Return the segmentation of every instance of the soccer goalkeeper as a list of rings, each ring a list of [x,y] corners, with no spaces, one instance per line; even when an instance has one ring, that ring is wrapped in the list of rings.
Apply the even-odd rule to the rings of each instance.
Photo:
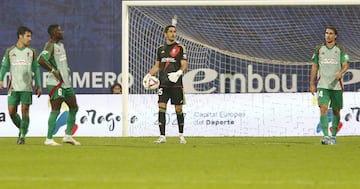
[[[182,109],[182,105],[185,104],[185,101],[183,89],[182,76],[187,67],[187,62],[186,49],[184,45],[180,43],[176,42],[176,27],[172,25],[168,25],[164,31],[164,35],[166,42],[157,49],[157,57],[156,61],[154,65],[144,79],[145,82],[149,77],[158,73],[159,72],[160,85],[158,90],[158,94],[159,98],[158,103],[159,109],[158,120],[160,132],[160,136],[154,143],[166,143],[165,128],[166,123],[165,118],[167,103],[171,98],[171,104],[175,105],[175,110],[177,115],[177,119],[179,131],[179,138],[181,144],[187,144],[183,134],[184,128],[184,115]]]

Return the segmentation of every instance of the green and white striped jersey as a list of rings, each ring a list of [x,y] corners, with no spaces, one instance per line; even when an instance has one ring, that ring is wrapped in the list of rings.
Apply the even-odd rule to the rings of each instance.
[[[0,72],[0,81],[3,81],[6,73],[9,68],[10,70],[10,75],[9,90],[16,91],[33,91],[33,79],[32,75],[34,71],[35,77],[35,81],[37,86],[41,86],[41,82],[40,75],[39,65],[36,60],[36,54],[35,49],[29,47],[19,48],[15,46],[10,46],[6,51],[4,56],[2,60],[2,66]]]
[[[68,66],[66,52],[64,48],[64,44],[60,42],[55,43],[54,41],[50,40],[50,41],[46,43],[44,49],[39,56],[40,57],[41,56],[51,64],[55,69],[59,71],[61,76],[62,76],[63,82],[61,87],[65,88],[69,88],[72,87],[70,75],[70,70]],[[59,82],[54,75],[50,73],[47,78],[47,85],[51,85],[56,86]]]
[[[335,77],[335,73],[341,70],[342,66],[342,63],[347,62],[349,62],[349,57],[347,53],[346,52],[344,47],[336,44],[331,48],[329,48],[324,44],[316,47],[314,53],[312,57],[312,61],[316,64],[318,64],[318,81],[317,88],[320,88],[334,90],[342,90],[343,88],[343,84],[342,77],[340,80],[336,80]]]

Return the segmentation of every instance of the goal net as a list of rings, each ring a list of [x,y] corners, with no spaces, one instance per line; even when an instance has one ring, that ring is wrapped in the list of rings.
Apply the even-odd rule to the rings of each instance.
[[[134,94],[152,93],[143,88],[141,83],[144,75],[150,70],[156,59],[156,50],[164,41],[163,30],[166,25],[172,24],[172,20],[177,17],[177,40],[186,45],[188,54],[188,69],[184,76],[185,93],[212,93],[283,92],[303,92],[308,91],[309,74],[311,66],[311,58],[314,47],[324,41],[324,31],[326,26],[331,25],[336,27],[339,33],[337,42],[346,46],[351,59],[350,68],[345,77],[345,91],[357,91],[360,87],[357,75],[360,64],[360,5],[355,2],[339,1],[333,1],[334,5],[327,5],[320,0],[311,5],[302,4],[297,1],[268,1],[253,1],[254,5],[249,1],[206,1],[199,3],[199,1],[172,1],[170,6],[163,1],[146,1],[128,6],[128,23],[122,23],[128,26],[128,46],[128,70],[132,79],[129,86],[129,93]]]

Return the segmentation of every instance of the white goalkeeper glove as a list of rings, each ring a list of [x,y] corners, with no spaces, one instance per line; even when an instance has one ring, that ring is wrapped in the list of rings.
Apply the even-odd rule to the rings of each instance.
[[[181,75],[183,74],[183,72],[181,69],[175,72],[168,73],[168,78],[171,82],[176,83]]]
[[[144,77],[143,82],[144,83],[142,83],[145,89],[148,89],[148,81],[151,76],[151,74],[149,73]]]

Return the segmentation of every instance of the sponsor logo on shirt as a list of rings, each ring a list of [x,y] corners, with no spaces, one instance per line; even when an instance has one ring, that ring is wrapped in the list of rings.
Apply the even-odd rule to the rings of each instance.
[[[176,62],[175,58],[169,57],[165,57],[161,59],[161,62],[169,62],[173,63]]]
[[[67,57],[66,59],[66,55],[61,55],[59,58],[60,61],[66,61]]]
[[[334,59],[328,58],[324,58],[321,62],[321,64],[338,64],[338,62]]]

